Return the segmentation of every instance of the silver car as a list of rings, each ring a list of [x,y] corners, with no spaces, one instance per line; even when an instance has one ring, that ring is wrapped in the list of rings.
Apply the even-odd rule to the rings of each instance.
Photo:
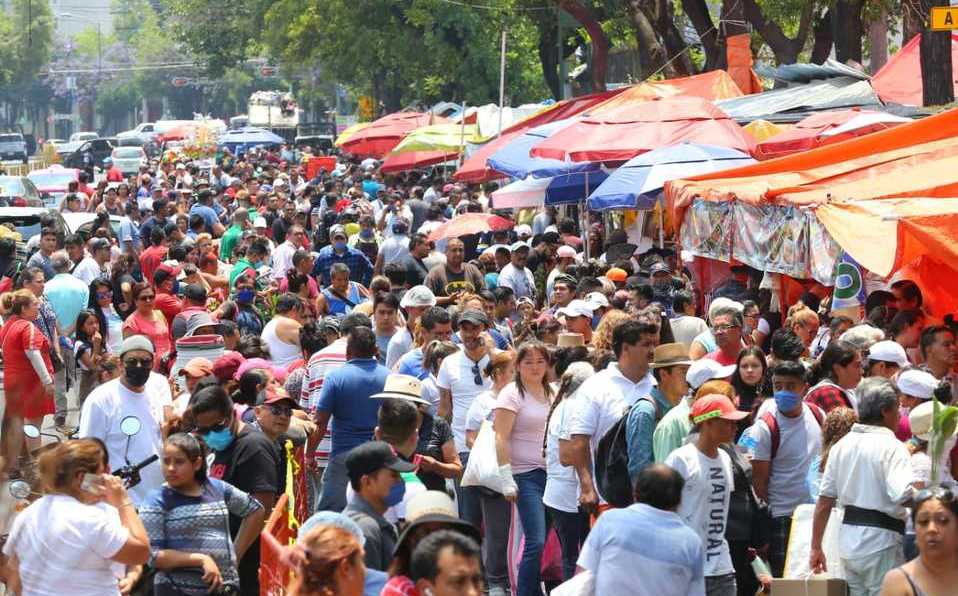
[[[119,169],[125,175],[134,175],[139,173],[140,167],[147,164],[147,157],[142,147],[126,147],[118,147],[113,150],[111,157],[112,161],[112,165]]]

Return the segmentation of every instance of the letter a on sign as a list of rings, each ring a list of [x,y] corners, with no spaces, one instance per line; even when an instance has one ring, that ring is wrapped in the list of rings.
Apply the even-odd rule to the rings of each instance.
[[[932,7],[930,17],[931,29],[935,31],[945,31],[958,29],[958,7]]]

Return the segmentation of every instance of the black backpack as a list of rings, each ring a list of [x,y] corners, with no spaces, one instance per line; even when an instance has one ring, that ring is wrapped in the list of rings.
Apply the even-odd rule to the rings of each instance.
[[[598,444],[594,458],[594,481],[599,493],[603,499],[615,508],[624,508],[634,503],[633,489],[628,467],[627,423],[631,406],[618,421],[603,435]],[[655,405],[651,397],[642,397]]]

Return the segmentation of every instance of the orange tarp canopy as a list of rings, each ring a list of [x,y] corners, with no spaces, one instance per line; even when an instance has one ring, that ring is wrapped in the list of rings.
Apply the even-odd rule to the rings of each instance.
[[[344,152],[359,156],[369,156],[379,159],[388,153],[409,133],[422,126],[447,122],[445,118],[426,113],[408,112],[396,112],[385,116],[375,121],[368,126],[356,132],[342,143],[341,147]]]
[[[821,145],[839,142],[848,138],[891,127],[893,123],[876,122],[864,128],[829,137],[824,134],[850,122],[861,116],[876,117],[885,117],[883,113],[867,110],[852,109],[848,110],[825,111],[813,114],[796,123],[794,127],[790,129],[758,143],[755,149],[755,159],[765,160],[811,149]]]
[[[623,106],[633,106],[637,103],[657,99],[684,96],[697,97],[711,101],[741,97],[743,93],[728,74],[721,69],[687,77],[640,83],[627,88],[624,92],[590,110],[589,115],[597,116],[618,110]]]
[[[917,106],[923,106],[923,89],[920,62],[920,33],[907,42],[902,49],[890,58],[888,62],[872,77],[871,82],[872,86],[882,101]],[[952,33],[952,68],[956,95],[958,95],[958,70],[958,35]]]

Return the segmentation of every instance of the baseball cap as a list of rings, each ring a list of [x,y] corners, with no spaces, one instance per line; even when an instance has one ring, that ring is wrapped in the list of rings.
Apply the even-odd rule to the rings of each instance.
[[[521,224],[514,228],[515,233],[520,237],[525,236],[532,236],[532,230],[530,226],[526,224]]]
[[[105,238],[94,238],[90,240],[88,247],[91,253],[98,251],[96,250],[108,249],[111,247],[110,242]]]
[[[521,241],[517,241],[510,246],[510,252],[516,252],[521,250],[525,250],[527,251],[531,249],[527,243]]]
[[[212,372],[220,382],[225,383],[233,378],[240,365],[244,363],[245,359],[240,353],[233,351],[224,351],[223,355],[216,359],[212,367]]]
[[[585,301],[592,306],[593,310],[610,306],[608,299],[603,293],[597,291],[586,294]]]
[[[650,266],[649,270],[650,274],[660,273],[663,272],[667,273],[671,273],[671,269],[667,264],[661,261],[657,261]]]
[[[736,371],[736,364],[724,366],[709,358],[702,358],[693,362],[686,374],[686,379],[692,390],[697,389],[702,386],[705,382],[715,379],[724,379],[729,377]]]
[[[575,317],[586,317],[592,319],[594,308],[590,303],[584,300],[574,299],[567,306],[560,308],[556,311],[556,316]]]
[[[342,237],[346,239],[346,234],[344,226],[340,225],[335,225],[330,228],[330,238]]]
[[[417,285],[405,292],[400,302],[400,306],[404,308],[413,307],[431,307],[436,305],[437,301],[435,295],[427,286],[421,285]]]
[[[239,365],[233,377],[235,380],[239,380],[243,374],[250,370],[257,369],[263,369],[271,371],[275,379],[281,383],[285,382],[289,372],[283,367],[274,365],[269,361],[262,358],[253,358],[246,360]]]
[[[268,226],[265,217],[256,217],[253,223],[253,228],[267,228]]]
[[[749,412],[739,411],[728,396],[720,394],[710,394],[697,399],[692,405],[690,418],[694,424],[699,424],[710,419],[719,418],[727,420],[737,421],[749,416]]]
[[[178,373],[180,375],[187,375],[194,378],[199,378],[214,374],[213,373],[213,363],[205,358],[197,357],[190,360]]]
[[[534,301],[528,296],[523,296],[518,299],[516,303],[517,304],[517,308],[525,304],[527,304],[534,307],[535,305]]]
[[[287,402],[295,409],[302,409],[301,407],[294,398],[284,391],[277,391],[274,389],[269,389],[262,392],[257,396],[256,405],[269,405],[278,403]]]
[[[889,362],[897,365],[902,368],[909,365],[909,361],[903,347],[895,341],[889,340],[885,340],[876,343],[871,346],[868,351],[868,360],[874,361]]]
[[[415,471],[415,464],[400,459],[392,447],[383,441],[370,441],[353,448],[347,455],[345,461],[348,475],[352,483],[357,484],[362,476],[371,474],[381,469],[386,468],[402,473]]]
[[[181,267],[175,267],[165,263],[163,263],[155,270],[153,278],[154,284],[160,284],[170,277],[176,277],[181,273],[182,269]]]
[[[903,394],[925,400],[930,400],[939,383],[938,379],[928,372],[915,369],[910,369],[899,373],[897,380],[897,384],[899,389]]]
[[[612,267],[606,272],[605,277],[611,281],[616,282],[625,282],[628,276],[626,271],[620,268]]]
[[[556,255],[559,258],[575,258],[577,254],[574,248],[570,246],[566,245],[562,245],[557,248]]]
[[[484,312],[476,309],[467,309],[460,313],[458,320],[460,324],[466,322],[476,325],[480,325],[488,327],[489,323],[488,319]]]

